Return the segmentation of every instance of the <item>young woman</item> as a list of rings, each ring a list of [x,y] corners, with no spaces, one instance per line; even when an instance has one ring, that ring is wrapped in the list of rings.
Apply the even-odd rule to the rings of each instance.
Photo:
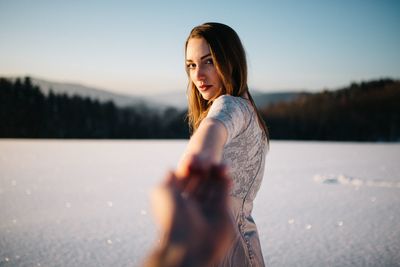
[[[265,158],[268,147],[268,132],[266,126],[257,110],[247,85],[247,66],[245,52],[239,37],[233,29],[226,25],[218,23],[205,23],[194,28],[187,39],[185,49],[186,69],[189,81],[188,90],[188,119],[192,134],[185,153],[176,171],[176,176],[184,178],[190,174],[189,166],[193,165],[193,159],[205,169],[211,166],[222,162],[228,166],[232,183],[229,205],[232,217],[235,222],[235,236],[231,243],[230,248],[216,266],[264,266],[264,262],[256,226],[251,215],[254,199],[260,187],[264,172]]]

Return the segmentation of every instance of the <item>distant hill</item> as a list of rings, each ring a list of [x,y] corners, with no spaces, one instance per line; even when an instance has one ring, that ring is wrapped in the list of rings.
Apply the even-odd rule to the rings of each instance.
[[[143,98],[135,96],[128,95],[116,93],[111,92],[105,89],[100,89],[79,84],[75,83],[63,83],[51,81],[36,78],[32,78],[32,84],[38,86],[45,95],[48,95],[51,89],[55,94],[61,94],[65,93],[69,96],[77,95],[83,97],[88,97],[92,99],[96,99],[102,102],[112,101],[118,106],[122,107],[136,105],[137,105],[146,101]]]
[[[135,96],[117,93],[113,93],[106,89],[101,89],[87,86],[76,83],[65,83],[53,81],[46,80],[34,77],[30,77],[33,85],[38,86],[43,93],[47,96],[51,89],[54,94],[65,94],[68,96],[73,96],[88,97],[94,100],[96,99],[101,102],[113,101],[117,106],[122,107],[133,106],[147,102],[145,98],[139,96]],[[15,81],[17,78],[24,79],[24,77],[9,77],[8,79]]]
[[[278,102],[287,102],[295,99],[300,96],[309,95],[311,93],[304,92],[300,92],[292,91],[282,92],[266,93],[259,91],[251,91],[252,96],[258,108],[265,108],[265,107]],[[187,102],[186,91],[175,91],[161,94],[157,94],[150,96],[144,96],[144,99],[149,102],[156,103],[163,105],[171,106],[180,109],[187,109]]]
[[[187,109],[187,101],[186,92],[185,90],[177,91],[179,90],[175,91],[162,93],[158,93],[151,95],[144,96],[142,97],[146,100],[144,101],[150,102],[158,106],[167,106],[176,108],[180,110]]]
[[[304,92],[288,91],[282,92],[266,93],[258,91],[253,91],[255,92],[251,92],[253,98],[258,108],[264,108],[272,104],[278,103],[281,102],[289,102],[301,96],[306,96],[311,94],[312,93]]]
[[[37,85],[45,95],[48,95],[51,89],[56,94],[65,94],[69,96],[76,95],[82,97],[88,97],[92,99],[96,99],[102,102],[113,101],[116,106],[121,107],[126,107],[140,105],[146,105],[152,108],[164,109],[168,107],[173,107],[179,109],[187,109],[187,102],[186,91],[185,89],[178,91],[154,94],[154,95],[137,96],[110,92],[108,89],[101,89],[76,83],[65,83],[47,80],[34,77],[30,77],[33,85]],[[298,92],[292,91],[268,93],[255,90],[251,92],[257,107],[262,108],[274,103],[291,101],[301,95],[303,96],[309,94],[305,92]],[[18,77],[11,77],[9,79],[14,80]]]

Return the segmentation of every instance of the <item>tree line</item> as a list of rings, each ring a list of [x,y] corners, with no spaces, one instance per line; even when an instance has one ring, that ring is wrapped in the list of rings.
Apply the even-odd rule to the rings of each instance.
[[[38,87],[33,85],[29,76],[22,80],[17,78],[14,82],[0,77],[0,138],[88,138],[99,139],[103,138],[112,139],[156,139],[189,138],[189,131],[187,125],[184,121],[186,112],[172,108],[168,108],[163,113],[149,108],[144,104],[133,107],[119,108],[111,101],[102,103],[97,100],[75,96],[68,96],[64,94],[55,94],[51,91],[46,97]]]
[[[381,79],[367,82],[353,83],[349,87],[334,91],[324,91],[316,94],[302,95],[293,101],[276,103],[260,110],[269,127],[272,138],[279,139],[314,140],[353,141],[400,141],[400,82],[390,79]]]
[[[171,108],[161,111],[149,108],[145,104],[124,108],[118,107],[111,101],[103,103],[89,98],[77,96],[69,96],[65,94],[54,94],[51,90],[48,95],[44,95],[40,89],[32,83],[29,77],[13,81],[0,77],[0,138],[83,138],[98,139],[102,138],[113,139],[185,139],[189,137],[189,130],[185,119],[186,111]],[[267,124],[272,139],[358,141],[400,141],[400,82],[388,78],[374,81],[355,83],[343,89],[312,94],[302,94],[298,98],[288,102],[281,102],[258,108]]]

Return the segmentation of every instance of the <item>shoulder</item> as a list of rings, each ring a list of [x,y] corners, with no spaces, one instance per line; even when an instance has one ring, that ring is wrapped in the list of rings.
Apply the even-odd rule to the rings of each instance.
[[[244,100],[243,98],[230,95],[224,94],[225,95],[221,95],[216,98],[213,102],[214,103],[218,102],[235,103],[242,102],[240,101]]]
[[[225,95],[221,95],[216,98],[213,102],[213,103],[217,102],[226,101],[234,101],[235,97],[234,96],[223,94]]]
[[[251,116],[251,112],[248,105],[246,104],[246,100],[240,97],[236,97],[229,95],[221,95],[213,101],[213,102],[208,113],[207,118],[212,118],[218,120],[224,124],[228,132],[228,141],[238,135],[246,128],[249,123]]]
[[[219,107],[220,108],[224,108],[232,110],[236,110],[240,112],[244,112],[245,113],[249,111],[248,107],[247,100],[241,97],[237,97],[229,95],[221,95],[214,100],[210,109]]]

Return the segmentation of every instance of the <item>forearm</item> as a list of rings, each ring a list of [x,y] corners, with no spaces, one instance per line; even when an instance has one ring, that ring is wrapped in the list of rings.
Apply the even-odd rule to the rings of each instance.
[[[201,124],[197,130],[190,139],[184,155],[183,156],[178,166],[177,173],[178,175],[186,173],[186,169],[192,158],[194,157],[209,164],[219,164],[222,159],[222,155],[224,146],[227,139],[227,131],[224,125],[220,122],[214,119],[205,119]]]
[[[186,153],[194,155],[200,155],[207,156],[214,163],[218,163],[221,161],[222,157],[223,148],[225,144],[227,136],[226,130],[222,123],[214,119],[205,119],[202,124],[198,129],[193,135],[189,142]]]

